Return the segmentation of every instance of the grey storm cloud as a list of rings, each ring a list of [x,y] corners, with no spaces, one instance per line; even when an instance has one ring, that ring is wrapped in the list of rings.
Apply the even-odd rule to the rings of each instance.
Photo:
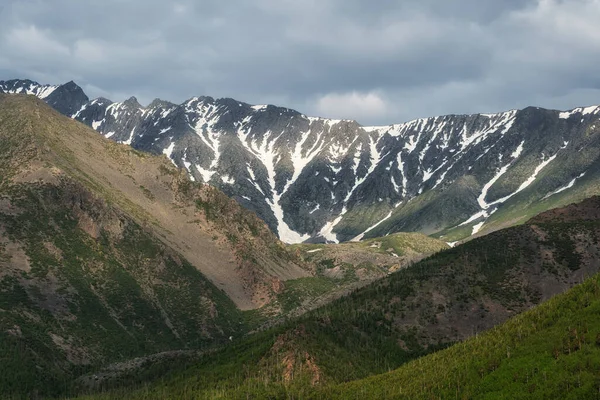
[[[600,58],[600,0],[539,0],[535,1],[463,0],[377,0],[306,0],[202,1],[108,0],[93,2],[74,0],[3,0],[0,6],[0,79],[23,77],[50,84],[76,80],[90,96],[104,96],[118,101],[135,94],[144,103],[156,97],[179,102],[193,96],[231,97],[254,104],[270,103],[294,108],[307,114],[338,118],[352,118],[366,124],[384,124],[437,114],[499,111],[531,105],[564,109],[600,102],[600,74],[596,73]]]

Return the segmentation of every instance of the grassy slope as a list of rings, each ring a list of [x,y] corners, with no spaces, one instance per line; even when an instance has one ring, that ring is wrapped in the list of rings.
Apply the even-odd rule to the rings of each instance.
[[[135,391],[123,391],[83,397],[87,399],[105,400],[126,397],[131,399],[266,398],[398,399],[444,399],[448,398],[499,399],[547,399],[551,398],[582,399],[598,398],[600,387],[597,373],[600,365],[600,274],[580,285],[530,310],[483,334],[446,349],[410,362],[392,372],[342,384],[313,386],[312,376],[305,370],[294,383],[274,382],[265,374],[246,379],[251,374],[250,369],[244,369],[239,366],[257,364],[264,367],[264,362],[255,353],[268,350],[272,342],[264,340],[265,334],[257,336],[245,346],[236,346],[223,353],[222,357],[239,361],[220,362],[216,359],[207,359],[166,381]]]
[[[597,374],[600,366],[600,276],[596,275],[580,285],[482,335],[442,351],[411,362],[390,373],[322,390],[309,397],[350,399],[355,398],[400,398],[415,399],[419,398],[528,399],[592,399],[600,397],[600,381]]]
[[[448,246],[443,242],[418,233],[397,233],[378,238],[366,239],[359,242],[347,242],[336,245],[309,244],[295,245],[291,246],[292,249],[297,249],[302,252],[304,257],[318,260],[332,258],[327,256],[329,253],[333,257],[339,255],[343,259],[344,252],[348,253],[348,260],[356,253],[357,259],[360,254],[366,254],[370,256],[373,254],[381,254],[393,257],[382,260],[381,265],[393,264],[399,262],[394,258],[427,255],[448,248]],[[318,249],[324,250],[319,252]]]
[[[448,248],[447,244],[439,240],[417,233],[397,233],[384,237],[365,240],[358,242],[347,242],[339,244],[302,244],[289,246],[305,262],[316,265],[316,276],[287,281],[284,290],[278,295],[278,301],[286,312],[303,310],[320,305],[400,269],[420,260],[427,256]]]

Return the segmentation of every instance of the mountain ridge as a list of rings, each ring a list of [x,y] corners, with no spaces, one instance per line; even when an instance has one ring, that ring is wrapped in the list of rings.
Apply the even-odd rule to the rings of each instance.
[[[453,115],[425,118],[387,126],[363,126],[352,120],[334,120],[307,116],[291,109],[269,105],[250,105],[230,98],[218,99],[205,96],[192,98],[179,105],[161,101],[144,108],[136,102],[113,103],[105,99],[95,99],[84,104],[70,116],[92,127],[104,136],[144,151],[167,155],[175,165],[187,170],[192,179],[216,186],[245,207],[257,213],[282,240],[289,243],[356,240],[401,231],[415,231],[442,238],[450,243],[525,221],[532,216],[528,208],[541,205],[537,212],[599,193],[594,177],[598,172],[599,145],[597,123],[600,116],[600,106],[580,107],[567,112],[530,107],[493,114]],[[13,83],[10,90],[26,90]],[[27,90],[35,92],[28,80]]]

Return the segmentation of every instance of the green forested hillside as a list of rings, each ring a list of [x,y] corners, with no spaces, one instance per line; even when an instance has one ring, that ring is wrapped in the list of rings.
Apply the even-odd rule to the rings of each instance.
[[[600,383],[598,375],[600,362],[600,275],[596,275],[580,285],[524,313],[489,331],[446,349],[412,361],[391,372],[365,379],[337,385],[322,379],[309,358],[305,358],[303,368],[300,361],[306,348],[299,348],[295,354],[294,372],[299,374],[290,382],[285,380],[286,370],[267,358],[261,358],[260,352],[268,354],[271,343],[260,335],[240,346],[235,346],[215,357],[208,358],[147,387],[133,391],[126,389],[102,395],[84,396],[89,400],[104,400],[121,398],[142,399],[252,398],[371,399],[445,399],[450,398],[497,399],[596,399],[600,397]],[[283,373],[283,379],[274,382],[269,372]],[[291,359],[285,353],[278,353],[284,364]],[[338,359],[340,367],[348,360]]]
[[[339,384],[390,371],[412,360],[481,334],[598,273],[600,264],[599,234],[600,226],[594,213],[588,213],[576,221],[569,219],[535,220],[531,223],[497,232],[435,255],[298,319],[239,342],[221,351],[206,356],[182,369],[174,367],[168,375],[140,391],[123,390],[128,394],[151,398],[209,398],[221,396],[225,398],[262,398],[268,394],[274,398],[339,395],[341,399],[348,394]],[[581,207],[595,209],[600,206],[598,197],[583,202]],[[358,386],[350,386],[358,399],[362,396]],[[568,325],[570,313],[564,312],[564,320]],[[118,391],[106,397],[123,395]],[[585,296],[592,300],[597,292]],[[593,314],[594,307],[584,312]],[[580,333],[583,328],[573,325]]]
[[[600,280],[600,276],[596,275],[568,292],[557,296],[532,310],[515,317],[504,324],[484,334],[404,365],[395,371],[363,380],[328,388],[309,395],[312,398],[362,399],[366,398],[381,399],[389,398],[426,399],[466,398],[475,399],[600,399]]]
[[[2,192],[1,201],[10,205],[11,212],[0,213],[0,342],[3,358],[0,368],[0,387],[3,393],[12,391],[50,393],[71,376],[104,363],[167,350],[204,347],[216,344],[244,330],[243,315],[225,294],[206,279],[185,259],[156,239],[141,226],[92,197],[80,186],[67,182],[52,185],[40,184],[16,185]],[[87,218],[102,227],[94,239],[79,226]]]

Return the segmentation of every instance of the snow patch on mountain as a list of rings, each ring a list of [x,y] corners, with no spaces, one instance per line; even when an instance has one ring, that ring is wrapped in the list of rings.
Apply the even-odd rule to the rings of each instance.
[[[515,151],[511,154],[511,157],[514,159],[518,158],[522,153],[524,148],[524,141],[525,143],[524,139],[519,145]]]
[[[500,169],[493,178],[488,181],[483,187],[481,193],[477,199],[478,205],[479,203],[480,208],[484,209],[488,209],[493,203],[487,203],[485,199],[489,190],[493,185],[499,179],[507,172],[509,167],[510,167],[511,163],[510,163],[500,168]]]
[[[216,172],[217,171],[213,171],[205,169],[201,166],[197,164],[195,166],[196,169],[201,175],[204,183],[209,183]]]
[[[580,114],[583,116],[590,114],[595,114],[600,112],[600,106],[591,106],[587,107],[581,107],[568,111],[559,113],[559,118],[562,119],[567,119],[576,114]]]
[[[496,181],[506,172],[513,162],[503,166],[500,170],[489,182],[485,184],[480,195],[477,200],[482,210],[470,217],[470,218],[459,225],[460,226],[468,224],[481,218],[485,218],[483,221],[473,226],[472,236],[473,235],[480,231],[487,220],[497,209],[497,207],[490,212],[486,211],[492,206],[496,206],[505,202],[528,187],[534,182],[541,171],[557,157],[558,152],[547,159],[543,154],[542,157],[542,162],[538,164],[531,175],[513,192],[506,196],[489,203],[486,202],[485,199],[487,192]],[[516,151],[512,154],[520,155],[521,151]],[[568,142],[567,141],[561,149],[563,149],[567,146]]]
[[[474,235],[480,231],[485,223],[485,221],[483,221],[473,226],[471,235]]]
[[[281,193],[277,193],[275,181],[276,175],[275,167],[279,159],[279,154],[275,148],[275,144],[281,135],[271,139],[272,132],[268,131],[259,145],[256,141],[249,141],[248,138],[250,131],[241,129],[238,132],[238,137],[245,148],[259,160],[266,167],[268,180],[271,190],[271,198],[266,199],[274,213],[277,223],[277,230],[280,240],[289,243],[300,243],[310,238],[310,235],[305,234],[303,235],[291,229],[288,224],[284,221],[284,212],[281,206],[280,201],[282,196],[287,190],[291,183],[289,182]],[[296,162],[301,165],[304,161],[300,151],[298,150]],[[294,177],[291,179],[297,179],[296,172],[298,176],[301,171],[294,171]]]
[[[104,119],[97,121],[93,121],[92,124],[92,128],[95,130],[99,130],[100,127],[104,121]]]
[[[348,210],[344,207],[341,213],[332,221],[326,223],[319,232],[319,235],[326,239],[328,242],[339,243],[338,238],[337,240],[337,235],[333,233],[333,228],[342,220],[343,216]]]
[[[25,85],[21,86],[21,85],[11,88],[5,83],[0,83],[0,90],[5,93],[10,94],[24,94],[33,95],[41,99],[44,99],[51,95],[60,85],[41,85],[35,82],[28,81],[30,82]]]
[[[232,185],[235,184],[235,180],[234,178],[227,175],[222,175],[221,178],[222,182],[226,184]]]
[[[169,146],[165,149],[163,150],[163,154],[164,154],[170,159],[175,146],[175,142],[171,142]],[[172,141],[172,138],[171,139]]]
[[[44,86],[40,87],[37,93],[33,92],[27,94],[33,94],[42,99],[46,98],[54,92],[59,86],[49,85]]]
[[[136,127],[132,128],[132,129],[128,139],[125,141],[120,143],[123,143],[121,144],[131,145],[132,142],[134,137],[134,134]]]
[[[339,243],[337,236],[333,231],[335,227],[342,219],[348,210],[346,205],[355,191],[371,174],[379,164],[381,159],[381,155],[377,148],[377,141],[371,136],[369,136],[369,148],[371,157],[370,161],[370,165],[365,175],[360,177],[355,174],[359,165],[355,154],[355,160],[354,168],[355,176],[354,185],[348,193],[343,201],[344,205],[340,214],[332,221],[326,223],[319,233],[322,237],[326,238],[329,242]]]
[[[352,239],[350,241],[357,242],[363,239],[365,235],[366,234],[374,229],[390,218],[391,218],[392,215],[394,210],[391,210],[388,215],[370,227],[368,228],[363,232]]]
[[[209,105],[199,101],[194,109],[193,102],[197,101],[197,97],[188,102],[187,108],[191,111],[187,116],[188,124],[195,132],[202,141],[213,153],[213,157],[209,165],[206,169],[197,165],[197,169],[201,172],[204,182],[208,183],[216,171],[219,161],[221,155],[220,150],[220,139],[221,133],[215,129],[215,124],[219,121],[220,115],[218,108],[213,105]],[[191,121],[190,114],[196,117],[195,123]]]
[[[584,176],[585,176],[586,172],[583,172],[572,180],[566,185],[565,185],[554,191],[544,196],[542,200],[544,200],[554,195],[562,192],[571,188],[575,185],[576,181]]]

